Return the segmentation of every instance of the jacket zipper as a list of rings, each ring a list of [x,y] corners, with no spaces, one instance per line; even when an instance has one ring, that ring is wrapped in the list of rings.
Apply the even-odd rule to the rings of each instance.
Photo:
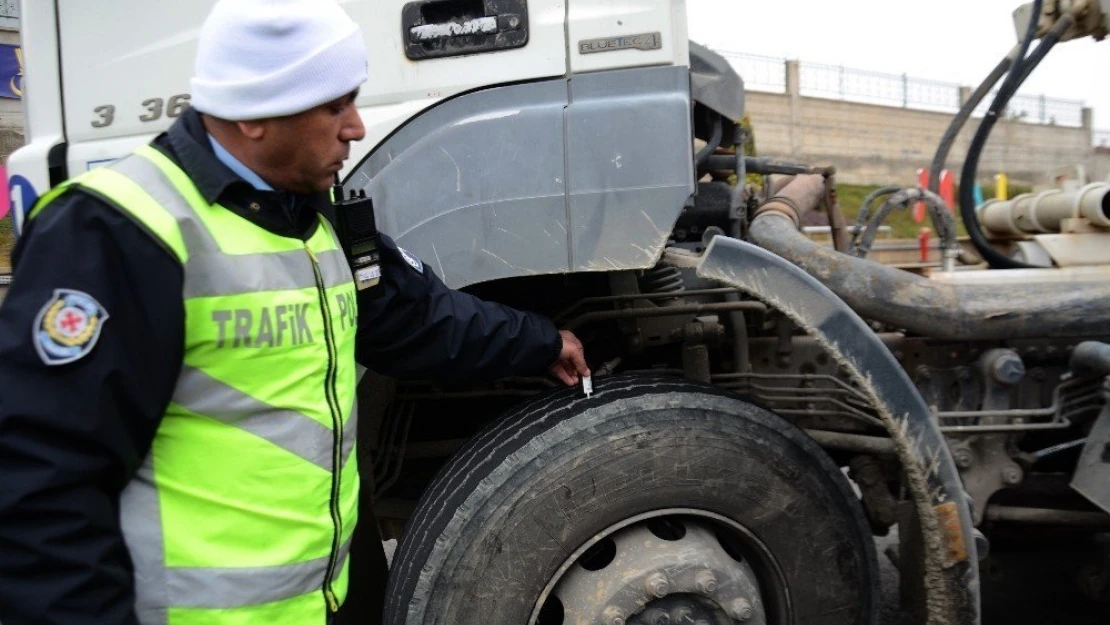
[[[338,401],[336,385],[338,358],[324,280],[316,255],[306,243],[305,248],[311,261],[320,301],[324,324],[325,341],[328,353],[328,363],[325,381],[325,394],[332,420],[333,432],[333,472],[329,507],[333,522],[334,531],[332,545],[324,580],[323,593],[329,608],[332,612],[338,612],[339,605],[332,586],[332,580],[337,565],[342,529],[342,520],[338,505],[341,471],[342,427],[341,414],[338,409]]]

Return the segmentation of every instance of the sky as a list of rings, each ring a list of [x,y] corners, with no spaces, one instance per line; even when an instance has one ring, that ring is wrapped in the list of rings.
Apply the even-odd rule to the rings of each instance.
[[[687,0],[689,38],[712,49],[792,59],[948,82],[976,87],[1018,41],[1012,15],[1022,0],[933,0],[918,2],[891,0]],[[1110,37],[1100,42],[1088,37],[1060,43],[1052,49],[1025,83],[1019,93],[1082,101],[1094,110],[1094,128],[1110,132]]]

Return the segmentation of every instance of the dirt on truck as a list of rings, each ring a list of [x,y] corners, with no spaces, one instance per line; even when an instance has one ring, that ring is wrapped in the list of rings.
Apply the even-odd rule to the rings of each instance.
[[[392,625],[489,623],[551,625],[865,624],[879,615],[879,565],[874,538],[895,532],[902,605],[924,624],[971,624],[980,622],[980,568],[997,533],[1019,527],[1024,538],[1065,527],[1076,542],[1110,531],[1110,344],[1110,184],[1032,192],[981,206],[962,196],[959,208],[970,245],[961,245],[952,212],[934,188],[887,186],[870,192],[853,220],[840,208],[836,163],[799,163],[744,153],[744,79],[719,55],[688,39],[683,0],[350,0],[342,5],[363,28],[374,71],[356,100],[368,131],[342,175],[342,191],[372,198],[378,226],[454,288],[548,315],[583,339],[594,375],[592,395],[536,377],[453,385],[364,374],[360,383],[360,448],[364,490],[384,538],[400,540],[389,574],[385,622]],[[114,161],[166,128],[186,108],[196,30],[212,2],[23,2],[29,142],[8,161],[25,186],[12,196],[33,199],[72,175]],[[1018,41],[953,119],[931,165],[936,181],[963,126],[976,126],[959,184],[970,195],[996,115],[971,118],[980,103],[997,113],[1045,54],[1072,38],[1106,35],[1108,2],[1049,0],[1021,7],[1015,14]],[[876,238],[888,214],[924,202],[941,249],[941,267],[922,276],[875,261]],[[1110,553],[1078,583],[1094,597],[1110,572]],[[800,228],[818,212],[829,226],[828,245],[807,237]]]

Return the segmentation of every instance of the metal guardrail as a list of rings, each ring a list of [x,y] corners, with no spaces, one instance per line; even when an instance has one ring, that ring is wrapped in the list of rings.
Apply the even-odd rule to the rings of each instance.
[[[960,105],[959,99],[960,85],[911,77],[905,74],[898,75],[834,66],[802,62],[800,66],[800,89],[801,95],[935,111],[956,112]]]
[[[1083,101],[1049,98],[1043,95],[1024,95],[1019,93],[1014,95],[1008,103],[1002,118],[1044,125],[1052,125],[1072,127],[1081,127],[1083,123]],[[973,115],[981,117],[986,113],[997,92],[991,92],[974,112]]]
[[[744,81],[745,88],[749,90],[776,93],[786,93],[786,77],[785,60],[781,58],[723,51],[717,51],[732,64]]]
[[[956,114],[961,104],[961,89],[970,94],[972,87],[949,82],[917,78],[904,74],[894,74],[800,61],[798,94],[807,96]],[[1084,103],[1080,101],[1020,93],[1011,98],[1005,113],[1006,118],[1033,124],[1082,127]],[[787,59],[728,51],[716,50],[733,65],[744,80],[745,87],[752,90],[779,93],[787,93]],[[994,97],[991,93],[972,115],[982,117]]]

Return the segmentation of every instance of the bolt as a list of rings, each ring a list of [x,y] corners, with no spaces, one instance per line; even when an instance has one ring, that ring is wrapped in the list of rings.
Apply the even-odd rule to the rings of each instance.
[[[754,609],[748,600],[744,598],[739,598],[732,601],[728,607],[728,614],[733,618],[740,621],[747,621],[754,615]]]
[[[959,468],[966,469],[971,467],[974,462],[974,456],[971,451],[965,448],[957,448],[953,450],[954,461]]]
[[[657,598],[661,598],[667,595],[669,587],[669,583],[666,577],[663,573],[656,572],[648,576],[645,581],[646,588],[650,594]]]
[[[1003,469],[1002,474],[1002,478],[1003,482],[1009,485],[1016,485],[1020,483],[1022,479],[1022,474],[1019,468],[1011,466]]]
[[[520,19],[514,16],[509,19],[509,24],[510,28],[515,29],[519,27],[520,23]]]
[[[623,612],[617,606],[609,606],[604,610],[603,615],[604,622],[608,625],[625,625],[625,620]]]
[[[713,594],[717,589],[717,581],[712,571],[708,570],[703,570],[697,574],[695,581],[695,585],[698,591],[703,594]]]
[[[991,364],[991,374],[999,383],[1011,385],[1018,383],[1025,374],[1025,368],[1021,359],[1013,354],[1006,354],[995,359]]]

